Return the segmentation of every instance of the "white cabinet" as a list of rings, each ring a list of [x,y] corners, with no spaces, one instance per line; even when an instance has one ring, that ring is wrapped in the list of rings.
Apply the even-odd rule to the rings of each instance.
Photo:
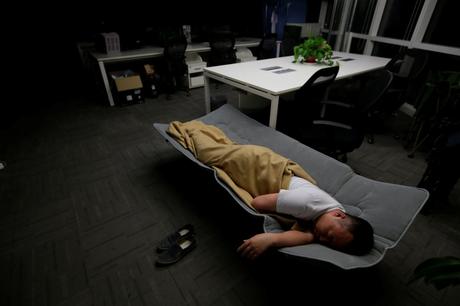
[[[188,74],[187,72],[188,84],[189,88],[193,88],[200,87],[204,86],[204,75],[203,77],[204,68],[206,67],[207,63],[202,60],[201,56],[197,53],[187,53],[186,56],[186,63],[188,67]]]

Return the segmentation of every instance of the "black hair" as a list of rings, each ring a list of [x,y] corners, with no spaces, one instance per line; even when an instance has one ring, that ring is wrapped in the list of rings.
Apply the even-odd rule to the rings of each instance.
[[[353,239],[343,250],[344,252],[355,255],[363,255],[367,253],[372,249],[374,244],[373,229],[369,222],[359,217],[354,216],[347,214],[349,218],[344,224],[348,231],[353,235]]]

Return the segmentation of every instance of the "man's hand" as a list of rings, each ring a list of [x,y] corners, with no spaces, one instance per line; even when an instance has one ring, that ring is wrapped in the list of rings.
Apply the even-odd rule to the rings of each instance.
[[[255,259],[263,253],[270,247],[282,247],[293,246],[311,243],[314,241],[314,235],[310,232],[303,232],[295,230],[290,230],[285,232],[277,233],[264,233],[258,234],[246,240],[238,247],[237,252],[241,254],[241,256],[251,259]]]
[[[250,239],[244,240],[243,244],[238,247],[237,252],[242,256],[253,260],[266,251],[269,247],[273,245],[274,241],[274,234],[270,233],[263,233],[252,236]]]

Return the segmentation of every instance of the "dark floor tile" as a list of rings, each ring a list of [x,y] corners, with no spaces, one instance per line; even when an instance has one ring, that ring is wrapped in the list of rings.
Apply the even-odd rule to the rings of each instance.
[[[245,260],[236,255],[236,249],[242,240],[261,230],[261,220],[250,216],[216,183],[210,172],[189,161],[169,145],[153,128],[153,122],[187,121],[204,115],[203,88],[197,88],[189,98],[181,91],[168,100],[162,95],[156,99],[147,99],[146,103],[127,107],[110,107],[90,99],[71,99],[35,114],[28,114],[5,132],[6,145],[0,148],[1,158],[7,160],[8,167],[0,172],[0,270],[2,277],[0,305],[270,305],[318,303],[325,298],[336,303],[344,302],[342,297],[359,290],[359,296],[352,296],[355,305],[455,305],[458,300],[458,286],[439,291],[422,282],[406,284],[417,263],[434,256],[460,256],[459,186],[454,187],[449,204],[441,203],[436,212],[425,216],[419,215],[404,237],[376,268],[348,273],[314,262],[281,256],[275,251],[255,263]],[[425,152],[418,152],[411,160],[403,146],[403,141],[393,138],[394,130],[375,135],[375,144],[366,143],[348,155],[348,164],[360,174],[378,180],[416,186],[426,166]],[[196,229],[197,248],[175,265],[163,268],[155,266],[157,242],[185,223],[192,223]],[[239,93],[226,86],[220,86],[212,92],[226,95],[229,101],[234,101]],[[336,297],[330,294],[330,287],[338,289]],[[205,192],[196,192],[206,186]],[[297,282],[299,276],[305,279]]]

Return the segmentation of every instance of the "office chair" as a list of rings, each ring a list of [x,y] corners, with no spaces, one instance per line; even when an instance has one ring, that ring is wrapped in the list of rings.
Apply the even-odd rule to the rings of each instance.
[[[319,102],[323,100],[327,92],[328,87],[333,83],[339,70],[339,66],[334,66],[321,69],[311,76],[309,80],[296,92],[293,99],[289,100],[283,99],[279,104],[279,108],[277,122],[277,129],[286,134],[298,140],[302,137],[303,130],[309,126],[314,118],[312,115],[318,111],[319,106]]]
[[[281,44],[281,56],[289,56],[294,54],[294,47],[300,43],[301,29],[301,27],[297,26],[285,25],[284,27],[283,38]]]
[[[167,95],[167,99],[170,99],[170,95],[178,89],[184,89],[189,96],[191,94],[186,81],[188,69],[185,59],[185,51],[187,47],[187,42],[185,36],[181,33],[177,35],[171,34],[164,42],[164,51],[163,56],[165,64],[165,68],[163,82],[165,87],[165,91]]]
[[[215,66],[236,63],[237,61],[235,45],[235,38],[233,32],[227,29],[213,29],[209,35],[210,51],[208,62],[208,66]]]
[[[390,61],[385,68],[393,73],[394,79],[391,86],[388,90],[385,96],[386,103],[381,104],[382,111],[389,115],[395,112],[406,102],[410,104],[414,104],[416,100],[419,89],[421,79],[424,75],[428,61],[428,53],[422,50],[416,49],[410,49],[404,48],[394,57]]]
[[[325,100],[320,102],[320,106],[317,110],[310,126],[300,132],[297,136],[299,141],[341,161],[346,162],[347,158],[346,154],[360,147],[367,134],[369,144],[374,142],[373,129],[374,112],[383,95],[388,89],[393,79],[392,73],[387,70],[383,69],[372,73],[368,80],[364,83],[359,95],[353,104],[336,101]]]
[[[460,156],[460,118],[450,118],[447,122],[437,129],[433,145],[427,156],[427,166],[423,175],[417,187],[426,189],[430,192],[430,196],[421,213],[428,213],[435,209],[440,208],[436,205],[447,204],[449,195],[460,178],[460,161],[458,157]]]
[[[412,122],[406,137],[406,148],[410,150],[407,157],[414,157],[416,151],[423,145],[430,144],[436,133],[446,124],[450,124],[454,121],[460,121],[460,72],[456,71],[433,71],[430,74],[420,95],[420,99],[417,102],[416,112],[413,116]]]
[[[271,33],[264,36],[258,46],[256,52],[257,58],[258,60],[272,58],[276,57],[276,35]]]

